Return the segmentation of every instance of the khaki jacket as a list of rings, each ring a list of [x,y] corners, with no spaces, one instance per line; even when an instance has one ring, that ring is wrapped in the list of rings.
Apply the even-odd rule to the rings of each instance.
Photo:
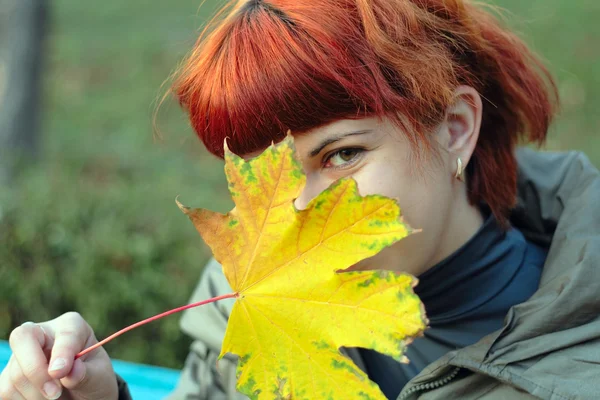
[[[511,308],[505,318],[504,327],[471,346],[451,352],[426,368],[406,385],[398,400],[479,399],[507,399],[514,400],[539,398],[551,400],[582,399],[600,399],[600,205],[600,177],[598,172],[581,153],[546,153],[523,149],[519,151],[518,204],[511,218],[512,224],[520,229],[528,239],[550,248],[538,291],[527,301]],[[181,330],[194,339],[178,385],[168,400],[239,400],[247,398],[235,391],[236,357],[228,355],[216,363],[232,304],[232,300],[187,310],[181,320]],[[207,266],[191,298],[193,302],[232,292],[218,263],[212,260]],[[345,349],[347,353],[360,368],[364,367],[359,355],[354,349]]]

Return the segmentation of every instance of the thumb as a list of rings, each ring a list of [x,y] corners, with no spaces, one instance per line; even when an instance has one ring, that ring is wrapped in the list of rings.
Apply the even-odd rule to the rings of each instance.
[[[64,377],[60,380],[61,384],[73,394],[75,394],[74,398],[96,398],[109,399],[116,398],[117,386],[117,379],[108,356],[105,354],[95,354],[92,357],[85,359],[85,356],[74,361],[71,371]]]
[[[68,374],[60,380],[61,384],[67,389],[72,390],[79,390],[84,387],[86,382],[86,378],[88,375],[88,366],[82,359],[78,359],[74,361],[73,366]]]

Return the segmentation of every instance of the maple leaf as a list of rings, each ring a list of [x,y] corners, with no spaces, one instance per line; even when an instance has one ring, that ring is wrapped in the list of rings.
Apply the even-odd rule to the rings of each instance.
[[[239,356],[237,375],[239,391],[254,399],[348,399],[352,398],[385,399],[378,387],[346,356],[339,351],[342,346],[370,348],[402,362],[408,362],[403,355],[406,345],[424,330],[426,321],[422,304],[413,291],[416,280],[413,276],[383,271],[340,272],[410,234],[412,230],[402,221],[400,209],[395,201],[378,195],[360,196],[354,179],[347,178],[337,181],[311,201],[304,210],[296,210],[294,203],[305,184],[305,177],[295,154],[292,136],[271,146],[256,158],[246,161],[225,149],[225,169],[235,208],[225,215],[202,209],[191,209],[178,204],[190,218],[223,267],[224,274],[237,295],[228,323],[220,357],[229,352]]]

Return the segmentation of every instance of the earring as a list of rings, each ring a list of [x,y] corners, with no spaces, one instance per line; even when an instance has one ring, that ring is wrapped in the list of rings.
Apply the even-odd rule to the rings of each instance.
[[[462,161],[460,157],[458,157],[457,160],[457,169],[455,174],[455,178],[462,181],[463,179],[463,166]]]

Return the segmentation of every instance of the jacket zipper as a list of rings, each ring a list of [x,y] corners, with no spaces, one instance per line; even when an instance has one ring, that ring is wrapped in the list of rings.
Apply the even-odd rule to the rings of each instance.
[[[461,369],[460,367],[455,367],[449,374],[444,377],[437,380],[426,383],[414,386],[399,396],[396,400],[404,400],[409,396],[417,392],[422,391],[426,391],[434,389],[442,386],[448,383],[457,376]]]

